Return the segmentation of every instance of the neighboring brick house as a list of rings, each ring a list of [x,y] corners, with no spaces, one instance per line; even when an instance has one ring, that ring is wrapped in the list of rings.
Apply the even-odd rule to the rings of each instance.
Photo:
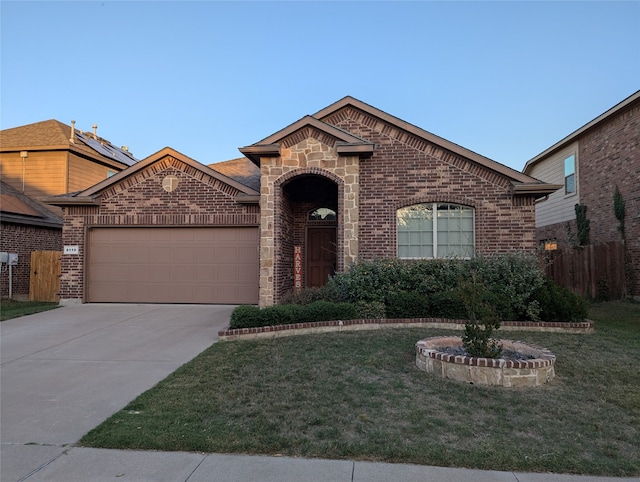
[[[0,251],[19,253],[19,264],[13,268],[15,280],[12,291],[16,298],[29,295],[30,252],[35,251],[62,250],[62,210],[52,206],[43,206],[39,201],[46,196],[59,195],[85,189],[134,164],[138,160],[125,148],[119,148],[97,135],[96,125],[92,134],[85,133],[56,120],[49,120],[0,131],[0,178],[2,182],[2,194],[20,198],[22,203],[30,205],[34,203],[47,212],[43,218],[22,216],[18,222],[4,223],[5,219],[17,220],[16,214],[25,214],[6,211],[14,207],[4,199],[1,206],[3,217]],[[2,297],[8,293],[6,274],[2,273]],[[49,224],[49,215],[58,220]]]
[[[274,304],[296,288],[322,285],[330,274],[358,260],[389,257],[413,258],[468,257],[478,253],[496,253],[535,249],[534,201],[555,191],[561,186],[544,183],[452,143],[353,98],[346,97],[311,116],[307,116],[259,142],[239,149],[246,157],[206,167],[169,148],[76,195],[49,201],[65,207],[64,244],[78,245],[79,255],[63,256],[62,298],[81,301],[240,303]]]
[[[62,231],[63,219],[36,201],[23,194],[4,182],[0,182],[0,251],[18,255],[18,264],[11,269],[12,278],[10,283],[8,266],[3,263],[0,278],[0,295],[5,298],[11,294],[13,298],[26,298],[29,293],[30,281],[30,262],[31,252],[48,250],[57,251],[62,251]]]
[[[625,226],[627,245],[633,266],[635,291],[628,293],[636,297],[640,296],[640,90],[549,148],[526,163],[524,173],[550,183],[561,184],[565,187],[538,201],[536,208],[536,237],[539,243],[546,243],[547,247],[564,247],[568,245],[567,222],[571,227],[573,233],[577,232],[575,204],[587,206],[587,217],[590,222],[590,243],[595,244],[620,240],[619,223],[614,214],[613,197],[617,185],[626,205],[626,215]]]

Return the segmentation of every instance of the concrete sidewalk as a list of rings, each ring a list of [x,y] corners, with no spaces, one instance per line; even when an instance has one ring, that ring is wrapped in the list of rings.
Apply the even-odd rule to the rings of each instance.
[[[549,474],[538,474],[489,471],[397,464],[358,462],[343,460],[300,459],[296,458],[185,453],[181,452],[148,452],[95,449],[74,447],[28,477],[27,481],[58,481],[63,482],[113,481],[196,482],[243,482],[247,481],[266,482],[452,482],[594,482],[630,480],[639,479],[621,479]]]
[[[84,434],[198,354],[216,340],[218,330],[227,324],[232,307],[207,305],[110,305],[93,304],[67,306],[51,311],[0,323],[0,391],[0,481],[11,481],[261,481],[346,481],[456,481],[571,482],[640,480],[636,478],[623,479],[544,474],[531,474],[350,461],[170,452],[142,452],[83,448],[73,446]]]

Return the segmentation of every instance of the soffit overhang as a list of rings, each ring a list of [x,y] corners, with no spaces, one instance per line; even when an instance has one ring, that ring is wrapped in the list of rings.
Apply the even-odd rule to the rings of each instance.
[[[370,157],[373,153],[376,145],[336,127],[321,121],[311,116],[306,116],[264,139],[256,143],[249,146],[239,148],[239,151],[259,166],[261,157],[276,157],[280,156],[282,144],[284,140],[305,128],[310,128],[315,129],[335,139],[334,147],[340,155],[357,155],[361,157]]]
[[[514,183],[512,186],[513,196],[531,196],[537,199],[543,197],[547,196],[564,187],[564,185],[558,184],[550,184],[538,182],[534,183],[521,183],[523,184]]]

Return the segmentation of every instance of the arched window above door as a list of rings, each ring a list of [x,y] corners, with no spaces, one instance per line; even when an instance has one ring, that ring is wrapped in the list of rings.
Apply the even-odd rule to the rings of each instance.
[[[329,208],[322,207],[309,211],[308,216],[309,221],[336,221],[336,212]]]

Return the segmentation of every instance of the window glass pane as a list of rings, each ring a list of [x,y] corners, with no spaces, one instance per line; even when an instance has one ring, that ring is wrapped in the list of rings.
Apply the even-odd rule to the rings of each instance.
[[[565,178],[565,191],[567,194],[574,193],[576,192],[575,185],[575,174],[571,174]]]
[[[432,257],[433,229],[433,213],[431,204],[418,204],[399,209],[397,212],[398,256],[402,258],[415,258]]]
[[[575,173],[575,156],[571,155],[564,160],[564,167],[565,177]]]
[[[323,220],[325,221],[332,220],[336,220],[336,213],[332,209],[326,208],[319,208],[309,212],[308,220],[317,221]]]

